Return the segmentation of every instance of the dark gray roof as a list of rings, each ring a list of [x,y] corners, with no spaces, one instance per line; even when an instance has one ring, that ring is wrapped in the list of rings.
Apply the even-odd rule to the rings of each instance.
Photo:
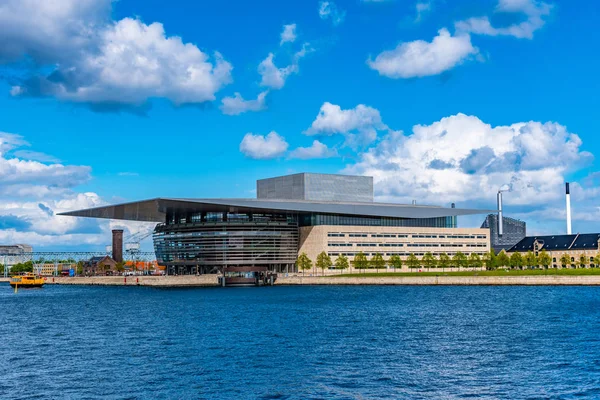
[[[488,213],[493,210],[447,208],[435,206],[393,204],[389,203],[363,202],[336,202],[318,201],[255,199],[194,199],[157,198],[141,201],[67,212],[58,215],[157,222],[164,222],[166,212],[176,210],[183,212],[236,212],[240,213],[251,212],[306,212],[370,216],[404,218],[427,218]]]
[[[598,249],[598,241],[600,237],[600,233],[591,233],[587,234],[556,235],[550,236],[532,236],[526,237],[512,247],[509,251],[515,251],[524,252],[533,250],[534,241],[543,242],[544,244],[542,248],[549,251],[568,250],[585,250],[589,249],[596,250]]]

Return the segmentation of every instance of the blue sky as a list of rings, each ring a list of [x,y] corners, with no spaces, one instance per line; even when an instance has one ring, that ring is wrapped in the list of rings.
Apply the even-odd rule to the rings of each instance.
[[[171,0],[167,6],[159,0],[63,0],[55,2],[0,0],[0,120],[3,190],[0,194],[0,240],[31,243],[37,248],[102,248],[108,238],[108,230],[123,223],[81,221],[54,214],[69,209],[154,197],[253,197],[255,179],[302,171],[375,175],[376,196],[381,201],[424,203],[494,208],[496,190],[507,183],[513,190],[505,195],[506,214],[528,221],[529,233],[560,233],[564,231],[563,181],[573,181],[574,231],[598,232],[597,148],[600,50],[596,29],[600,6],[590,1],[491,0],[487,1],[437,0],[261,1],[223,0],[218,2]],[[484,217],[462,219],[463,226],[478,226]],[[125,224],[131,232],[147,228]]]

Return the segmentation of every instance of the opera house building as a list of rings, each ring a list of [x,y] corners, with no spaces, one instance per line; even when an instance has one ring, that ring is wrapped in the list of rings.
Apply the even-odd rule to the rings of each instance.
[[[490,250],[489,229],[475,228],[457,228],[457,216],[473,214],[487,214],[486,210],[463,209],[428,205],[379,203],[373,201],[373,181],[372,177],[303,173],[257,180],[257,199],[221,198],[201,199],[179,198],[158,198],[64,213],[69,216],[157,222],[153,236],[154,246],[158,263],[165,266],[168,274],[181,274],[212,273],[235,267],[257,267],[275,272],[296,272],[295,264],[299,254],[304,252],[314,261],[319,253],[326,251],[334,261],[341,253],[351,259],[360,252],[368,256],[380,253],[386,260],[393,255],[401,256],[446,253],[451,256],[457,252],[484,254]]]

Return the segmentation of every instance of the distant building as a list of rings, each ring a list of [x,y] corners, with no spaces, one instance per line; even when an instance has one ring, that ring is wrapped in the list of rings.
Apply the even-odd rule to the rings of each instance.
[[[88,276],[99,275],[113,275],[117,273],[117,268],[116,270],[117,263],[114,259],[107,255],[105,256],[93,257],[89,260],[85,262],[84,261],[83,270],[84,275]]]
[[[31,260],[31,254],[33,250],[32,246],[25,244],[14,244],[12,245],[0,245],[0,264],[6,265],[9,267],[6,269],[7,273],[11,266],[17,264],[26,262]]]
[[[565,253],[569,256],[572,268],[577,265],[581,255],[585,255],[589,260],[590,267],[598,266],[599,260],[595,260],[598,256],[598,241],[600,238],[600,233],[592,233],[590,234],[577,234],[565,235],[543,236],[534,236],[526,237],[519,242],[507,251],[509,255],[516,252],[522,253],[526,253],[530,251],[537,255],[543,250],[549,254],[552,260],[552,268],[562,267],[560,259]]]
[[[0,254],[5,255],[20,255],[24,253],[30,253],[33,251],[32,246],[25,244],[16,244],[12,245],[0,245]]]
[[[40,265],[36,264],[35,267],[35,272],[42,276],[50,276],[65,275],[66,272],[67,276],[70,269],[76,270],[78,264],[70,263],[56,263],[58,264],[50,263],[45,263]]]
[[[526,222],[507,217],[503,217],[503,236],[498,235],[498,214],[488,214],[481,226],[481,228],[488,229],[490,230],[490,243],[493,250],[497,253],[503,250],[507,251],[520,241],[526,237]]]

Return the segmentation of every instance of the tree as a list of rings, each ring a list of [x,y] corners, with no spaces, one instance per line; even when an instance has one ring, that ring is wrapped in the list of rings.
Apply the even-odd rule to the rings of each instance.
[[[333,264],[331,259],[328,254],[324,251],[323,251],[317,256],[316,267],[321,269],[322,270],[322,274],[324,277],[324,271],[325,269],[329,269]]]
[[[122,273],[123,272],[125,268],[125,264],[122,262],[120,262],[115,265],[116,272]]]
[[[395,269],[401,269],[403,264],[402,261],[401,257],[398,255],[392,255],[389,260],[389,264]]]
[[[566,268],[571,265],[571,259],[568,254],[564,253],[560,258],[560,263],[562,267],[562,268]]]
[[[363,252],[359,252],[359,253],[355,255],[353,262],[354,264],[354,268],[356,268],[360,270],[368,268],[369,264],[367,258]]]
[[[312,267],[312,262],[305,252],[303,252],[298,258],[296,264],[298,268],[299,269],[303,271],[303,276],[305,270],[310,270]]]
[[[24,263],[18,263],[12,266],[10,270],[11,274],[18,274],[26,272],[33,272],[33,263],[32,261],[28,261]]]
[[[523,262],[524,260],[524,265],[528,268],[533,267],[537,268],[538,266],[538,260],[534,253],[532,251],[528,251],[525,256]]]
[[[580,268],[586,268],[589,263],[589,259],[585,254],[581,254],[578,261],[578,264]]]
[[[552,262],[552,260],[550,256],[546,251],[547,250],[543,250],[539,253],[538,258],[538,263],[547,269],[551,264]]]
[[[496,257],[496,264],[498,267],[502,267],[504,268],[510,265],[510,259],[505,250],[501,250],[501,251]]]
[[[447,253],[443,252],[445,253],[441,253],[439,256],[438,266],[444,271],[444,269],[449,267],[451,262],[450,258]]]
[[[414,269],[419,268],[420,264],[420,262],[418,258],[413,254],[411,253],[408,257],[406,261],[407,264],[409,268]]]
[[[469,256],[468,261],[468,265],[473,268],[476,269],[480,268],[483,266],[483,262],[478,254],[475,253],[471,253]]]
[[[598,253],[594,256],[593,261],[591,258],[590,261],[592,266],[599,267],[600,259],[600,253]]]
[[[468,261],[467,256],[463,253],[459,251],[453,256],[452,261],[455,267],[459,268],[463,267],[463,268],[467,266]]]
[[[428,252],[423,256],[422,261],[423,265],[428,269],[428,271],[436,265],[436,261],[437,261],[435,257],[431,252]]]
[[[377,269],[385,268],[385,262],[382,255],[379,253],[375,253],[377,254],[373,255],[370,261],[371,266]]]
[[[349,262],[347,257],[343,255],[339,255],[341,256],[338,256],[335,262],[335,268],[338,269],[342,270],[342,271],[349,268]]]
[[[509,262],[511,268],[522,268],[523,264],[523,259],[522,255],[518,252],[514,252],[510,257]]]
[[[492,249],[490,251],[484,254],[482,258],[483,263],[485,266],[487,270],[495,270],[497,267],[497,258],[495,253]]]

